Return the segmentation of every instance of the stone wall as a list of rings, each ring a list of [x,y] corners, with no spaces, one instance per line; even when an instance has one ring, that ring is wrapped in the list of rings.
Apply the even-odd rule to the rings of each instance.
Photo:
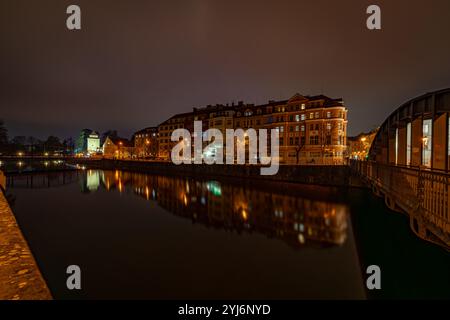
[[[52,299],[50,292],[41,274],[34,258],[21,232],[14,216],[2,191],[0,191],[0,300],[17,300],[21,299],[28,300],[47,300]]]

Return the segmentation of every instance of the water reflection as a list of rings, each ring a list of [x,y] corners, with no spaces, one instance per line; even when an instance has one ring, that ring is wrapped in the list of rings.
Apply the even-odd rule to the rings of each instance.
[[[294,247],[301,247],[307,245],[318,245],[322,246],[341,245],[346,241],[348,229],[348,207],[343,204],[297,196],[289,195],[275,191],[269,191],[246,187],[238,184],[222,183],[218,181],[202,181],[185,178],[151,175],[118,171],[109,171],[87,170],[82,179],[82,188],[84,192],[96,191],[100,186],[109,191],[132,192],[142,198],[155,202],[161,207],[178,216],[189,219],[194,223],[199,223],[210,227],[240,233],[250,233],[254,232],[263,234],[270,238],[278,238]]]

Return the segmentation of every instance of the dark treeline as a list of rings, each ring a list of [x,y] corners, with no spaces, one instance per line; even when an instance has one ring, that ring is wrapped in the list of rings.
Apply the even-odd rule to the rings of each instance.
[[[45,153],[52,154],[56,153],[61,154],[69,154],[73,152],[75,145],[72,138],[62,139],[52,135],[46,138],[48,139],[42,140],[32,136],[15,136],[9,139],[8,132],[2,119],[0,119],[0,154],[16,154],[19,152],[32,155],[45,154]]]

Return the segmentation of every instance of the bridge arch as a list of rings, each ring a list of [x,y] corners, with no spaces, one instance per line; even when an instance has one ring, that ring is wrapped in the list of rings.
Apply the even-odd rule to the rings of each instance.
[[[382,124],[371,146],[369,153],[369,159],[383,164],[398,165],[416,167],[424,167],[432,169],[450,171],[450,88],[424,94],[411,100],[403,104],[392,113]]]

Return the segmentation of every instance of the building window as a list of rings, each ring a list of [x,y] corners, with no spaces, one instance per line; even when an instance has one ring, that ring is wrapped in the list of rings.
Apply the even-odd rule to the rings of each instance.
[[[319,118],[319,112],[315,112],[315,118]]]
[[[303,135],[300,139],[300,144],[301,146],[305,145],[306,141],[306,139]]]
[[[289,131],[292,132],[294,131],[294,127],[293,126],[289,126]]]
[[[319,136],[315,135],[317,136],[310,136],[310,144],[313,145],[318,145],[319,143]]]
[[[326,145],[331,145],[331,135],[327,135],[326,138]]]
[[[303,125],[301,125],[301,131],[304,132],[305,130],[305,126]]]
[[[398,133],[398,128],[396,128],[395,135],[395,163],[397,166],[398,162],[398,135],[399,131]]]
[[[313,119],[314,117],[314,113],[310,113],[310,117],[308,118]]]
[[[295,127],[295,131],[298,132],[299,131],[299,127],[297,124]]]
[[[327,119],[328,118],[331,118],[331,113],[329,110],[326,114]]]
[[[407,137],[406,148],[406,163],[408,166],[411,165],[411,144],[412,140],[411,129],[411,122],[407,123],[406,132]]]
[[[423,120],[423,125],[422,146],[422,165],[426,166],[427,167],[431,167],[431,163],[432,141],[432,120],[430,119],[425,119],[427,120]]]
[[[284,126],[280,126],[280,132],[284,132]]]
[[[326,125],[326,129],[329,130],[331,130],[331,123],[327,123]]]
[[[294,141],[294,140],[291,136],[289,139],[289,144],[292,145],[293,145]]]
[[[290,115],[289,117],[289,121],[293,121],[293,115]]]
[[[295,119],[297,122],[300,121],[300,117],[297,113],[297,115],[295,115]]]
[[[310,131],[313,131],[314,129],[314,124],[310,124]]]
[[[284,138],[282,137],[280,137],[279,142],[280,145],[284,145]]]
[[[301,120],[304,121],[305,119],[305,114],[301,114]]]
[[[303,102],[301,105],[301,110],[304,110],[305,109],[305,105]]]

